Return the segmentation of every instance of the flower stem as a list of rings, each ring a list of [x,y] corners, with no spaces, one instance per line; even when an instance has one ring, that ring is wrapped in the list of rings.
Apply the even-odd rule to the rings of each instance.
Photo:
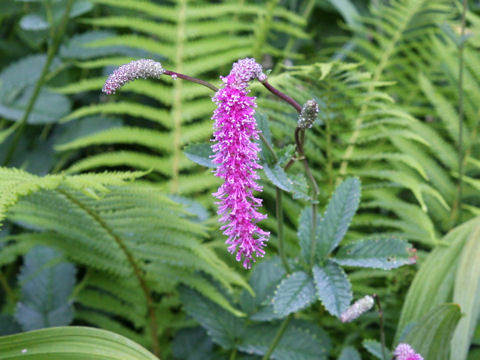
[[[164,74],[167,75],[171,76],[172,78],[176,78],[176,77],[189,81],[202,85],[209,88],[215,92],[219,90],[217,87],[210,83],[206,81],[186,75],[179,73],[173,71],[165,70]]]
[[[0,284],[4,290],[7,296],[12,304],[15,304],[17,300],[14,292],[8,283],[7,279],[6,278],[3,274],[4,273],[0,272]]]
[[[283,215],[282,196],[283,198],[282,190],[276,186],[276,207],[277,229],[277,234],[279,245],[279,254],[284,267],[287,273],[290,273],[291,271],[286,258],[284,250],[284,239],[283,228],[284,226]],[[261,132],[259,135],[261,140],[272,155],[276,164],[278,161],[278,157],[273,149],[265,137]]]
[[[264,80],[266,81],[261,82],[265,88],[269,90],[269,91],[283,100],[293,106],[298,113],[301,113],[302,108],[294,99],[278,90],[269,83],[268,80]]]
[[[386,351],[385,336],[384,323],[383,312],[380,300],[377,294],[373,294],[374,299],[376,304],[378,308],[379,319],[380,331],[380,335],[382,350],[382,354],[383,360],[387,360]]]
[[[319,192],[319,188],[317,183],[310,169],[307,158],[306,158],[303,147],[305,140],[305,129],[297,127],[295,130],[295,138],[297,149],[299,156],[302,161],[306,174],[311,184],[313,189],[312,200],[312,221],[311,238],[310,259],[310,263],[313,268],[315,258],[316,246],[316,239],[317,217],[317,199]]]
[[[287,259],[285,255],[284,246],[284,239],[283,228],[284,224],[283,220],[283,216],[282,195],[283,197],[282,190],[276,186],[276,213],[277,223],[278,229],[277,234],[279,245],[279,254],[284,267],[287,273],[291,272]]]
[[[274,339],[271,344],[267,352],[262,358],[262,360],[268,360],[272,354],[282,337],[290,321],[294,314],[290,314],[285,318],[277,332]]]
[[[42,88],[50,66],[57,51],[66,28],[73,3],[73,0],[68,0],[61,22],[56,32],[56,36],[53,41],[52,45],[48,47],[47,57],[40,76],[35,85],[35,87],[27,105],[26,109],[22,117],[19,121],[18,129],[5,157],[3,165],[7,165],[11,159],[25,129],[27,122]]]

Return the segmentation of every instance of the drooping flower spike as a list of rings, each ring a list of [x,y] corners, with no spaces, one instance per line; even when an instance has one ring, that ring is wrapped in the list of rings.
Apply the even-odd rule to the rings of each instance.
[[[350,322],[356,319],[364,313],[368,311],[373,307],[374,303],[374,297],[368,295],[358,300],[352,305],[348,308],[342,313],[340,318],[342,322],[347,323],[345,322]]]
[[[394,352],[395,360],[424,360],[422,356],[420,354],[416,353],[414,349],[408,344],[404,343],[400,343],[396,348]]]
[[[218,199],[218,214],[222,216],[219,221],[225,224],[220,228],[227,237],[228,251],[236,256],[237,261],[243,260],[243,266],[248,269],[255,260],[254,256],[263,257],[265,244],[270,234],[262,229],[255,223],[267,217],[258,211],[263,201],[253,195],[253,191],[262,191],[262,187],[257,184],[258,179],[257,170],[262,168],[258,163],[259,146],[255,141],[259,139],[259,133],[254,116],[256,104],[254,97],[248,96],[248,82],[256,78],[262,81],[266,81],[266,76],[262,71],[262,67],[251,58],[246,58],[234,63],[230,74],[222,79],[224,84],[222,88],[217,91],[213,99],[217,106],[212,118],[215,122],[212,149],[214,153],[212,162],[218,165],[214,174],[225,181],[213,195]]]
[[[121,66],[114,71],[108,78],[104,85],[102,91],[108,95],[113,94],[120,88],[128,82],[141,78],[145,79],[148,78],[159,78],[166,71],[159,62],[149,59],[140,59]]]

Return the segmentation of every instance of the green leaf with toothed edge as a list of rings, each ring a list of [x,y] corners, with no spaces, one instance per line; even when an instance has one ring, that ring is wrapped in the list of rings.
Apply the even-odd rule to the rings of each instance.
[[[315,301],[315,289],[312,278],[304,272],[299,271],[286,276],[279,285],[273,299],[273,303],[274,311],[280,315],[286,316],[291,313],[298,311],[305,308]]]
[[[313,274],[317,295],[328,312],[334,316],[340,317],[343,312],[347,309],[351,302],[352,298],[351,284],[342,268],[332,261],[328,261],[324,266],[315,265],[313,268]]]
[[[367,351],[378,359],[383,360],[382,346],[381,343],[375,340],[369,339],[365,339],[362,343],[363,346]],[[385,350],[387,359],[390,359],[392,356],[390,351],[387,347]]]
[[[338,360],[361,360],[361,359],[360,355],[356,349],[350,346],[344,348],[343,349]]]
[[[210,144],[205,143],[203,144],[193,144],[188,146],[184,149],[184,153],[187,157],[187,158],[196,163],[202,166],[210,168],[215,168],[218,166],[212,162],[212,157],[214,153],[213,152]]]
[[[326,360],[331,347],[330,340],[325,332],[320,328],[314,324],[304,321],[294,321],[290,322],[280,340],[275,348],[271,358],[278,360],[308,360],[312,359],[321,360]],[[268,350],[277,332],[280,325],[279,323],[271,323],[267,324],[258,324],[248,327],[246,332],[238,347],[240,351],[258,355],[264,355]]]
[[[237,340],[242,337],[245,325],[245,321],[222,308],[208,299],[188,287],[182,286],[180,289],[180,298],[186,312],[188,314],[198,321],[202,327],[206,329],[209,335],[214,342],[226,349],[232,349],[236,347]]]
[[[15,318],[22,327],[24,331],[34,330],[47,327],[56,326],[69,325],[73,318],[74,314],[72,304],[69,299],[73,291],[75,284],[75,278],[76,270],[74,265],[63,260],[62,254],[51,248],[44,246],[35,246],[24,258],[24,264],[19,275],[18,280],[21,285],[21,298],[16,307]]]
[[[337,247],[345,235],[352,219],[358,207],[360,199],[360,181],[356,178],[346,178],[336,189],[329,202],[321,223],[320,237],[317,243],[316,252],[317,258],[322,260]]]
[[[297,233],[301,250],[301,254],[304,260],[308,263],[310,263],[311,249],[311,241],[313,214],[311,206],[306,206],[302,211],[300,215],[299,222],[298,231]],[[317,242],[320,235],[320,226],[321,216],[317,214],[317,219],[316,235]]]
[[[26,357],[33,360],[66,360],[70,359],[81,360],[158,360],[158,358],[136,343],[127,338],[109,331],[85,327],[56,327],[17,334],[8,336],[0,337],[0,360],[13,360]]]
[[[379,237],[355,242],[342,247],[332,260],[342,266],[352,266],[374,268],[389,270],[415,262],[412,251],[409,251],[411,247],[408,242],[397,238],[387,237]]]

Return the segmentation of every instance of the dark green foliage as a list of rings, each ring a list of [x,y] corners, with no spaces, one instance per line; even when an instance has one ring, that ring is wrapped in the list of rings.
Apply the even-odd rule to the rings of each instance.
[[[282,337],[272,356],[275,359],[285,360],[290,359],[306,360],[314,358],[317,359],[327,359],[327,355],[330,349],[330,343],[323,330],[315,326],[310,326],[310,324],[306,324],[299,321],[289,326]],[[265,354],[273,339],[277,330],[277,326],[269,324],[261,324],[249,328],[238,349],[250,353],[261,355]]]
[[[364,348],[377,359],[383,360],[382,346],[381,343],[375,340],[369,339],[367,339],[362,342]],[[387,358],[391,358],[392,356],[388,350],[387,348],[386,350],[386,354]]]
[[[316,249],[316,257],[321,261],[336,248],[345,235],[352,219],[358,207],[360,199],[360,182],[354,178],[349,178],[340,184],[335,191],[328,205],[320,223],[319,236]]]
[[[190,289],[183,287],[180,292],[182,302],[186,312],[197,320],[206,330],[211,340],[226,349],[233,349],[242,337],[244,332],[244,321],[237,317],[220,308],[215,304],[207,299],[203,298],[196,292]]]
[[[188,159],[202,166],[211,168],[215,168],[217,166],[213,164],[211,158],[213,155],[210,144],[193,144],[195,145],[190,145],[185,148],[184,152]]]
[[[330,261],[329,261],[323,266],[315,265],[313,269],[313,276],[318,297],[328,312],[333,315],[339,317],[347,308],[350,304],[352,297],[351,284],[342,268],[336,264]]]
[[[68,0],[2,0],[0,6],[0,158],[4,166],[0,174],[0,335],[22,330],[13,315],[31,322],[25,311],[27,285],[19,277],[39,243],[62,252],[66,260],[78,269],[75,291],[61,294],[65,310],[74,303],[73,324],[92,325],[122,334],[152,350],[157,339],[163,358],[192,359],[258,359],[267,352],[284,321],[289,321],[271,359],[340,359],[381,358],[377,314],[369,313],[350,324],[340,324],[337,318],[354,297],[377,293],[383,304],[387,346],[393,349],[398,341],[410,341],[425,359],[475,360],[478,353],[478,229],[480,174],[478,133],[480,18],[478,4],[470,0],[464,28],[461,24],[461,1],[437,0],[240,1],[74,0],[66,29],[24,129],[19,123],[33,94]],[[220,75],[227,75],[234,60],[252,55],[265,67],[270,83],[302,104],[313,98],[319,106],[318,118],[305,135],[304,153],[321,191],[315,200],[292,136],[299,117],[292,107],[266,91],[258,82],[252,82],[252,94],[258,98],[256,121],[267,143],[260,141],[263,212],[269,216],[259,225],[272,233],[264,259],[259,259],[250,272],[238,268],[225,252],[211,195],[220,182],[207,167],[211,167],[212,90],[166,76],[158,81],[142,80],[130,83],[112,97],[99,92],[112,68],[138,58],[154,58],[170,70],[202,78],[220,87]],[[277,188],[283,192],[283,261],[276,256],[280,247],[276,208]],[[40,287],[28,303],[43,314],[54,308],[45,305],[49,287]],[[90,336],[81,329],[65,337],[74,344]],[[96,334],[102,345],[118,346],[116,336]],[[312,230],[312,202],[318,202],[317,228]],[[458,323],[459,308],[441,303],[458,302],[466,319]],[[393,270],[418,260],[420,269],[414,278],[416,267]],[[60,265],[48,261],[39,276]],[[152,341],[152,319],[157,322],[158,338]],[[30,346],[37,335],[25,339]],[[323,329],[332,335],[332,345]]]
[[[62,258],[62,254],[50,248],[43,246],[36,246],[28,252],[24,259],[24,264],[19,275],[18,280],[21,285],[21,296],[19,301],[16,306],[15,318],[22,327],[23,331],[27,331],[39,329],[47,327],[67,325],[73,320],[74,314],[71,297],[75,282],[76,269],[72,264],[65,262]]]
[[[342,351],[338,360],[361,360],[360,354],[359,354],[357,350],[356,350],[352,347],[345,347]]]
[[[310,305],[315,299],[315,289],[312,277],[304,272],[296,272],[286,276],[286,278],[281,281],[276,290],[274,298],[272,299],[274,311],[282,317],[284,317],[289,314],[303,309]]]
[[[377,268],[388,270],[404,265],[410,264],[415,261],[415,257],[414,253],[410,252],[411,247],[406,241],[394,238],[378,238],[374,239],[362,240],[342,247],[332,260],[343,266],[351,266]]]

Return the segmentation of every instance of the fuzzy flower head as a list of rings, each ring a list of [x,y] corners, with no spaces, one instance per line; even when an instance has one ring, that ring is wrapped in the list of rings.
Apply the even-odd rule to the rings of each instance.
[[[395,358],[395,360],[424,360],[422,356],[421,355],[416,353],[414,349],[408,344],[404,343],[400,343],[396,348],[394,352]]]
[[[257,183],[258,178],[257,170],[262,168],[258,163],[259,146],[255,141],[259,139],[259,133],[254,116],[256,104],[254,97],[249,97],[247,87],[250,80],[257,78],[265,80],[266,76],[262,71],[262,67],[253,60],[248,58],[240,60],[234,64],[229,75],[223,78],[224,86],[214,95],[213,100],[217,106],[212,118],[214,122],[214,128],[212,149],[214,153],[212,159],[213,163],[218,165],[214,172],[216,176],[221,178],[225,181],[213,195],[218,199],[217,205],[223,232],[227,237],[228,251],[236,256],[237,261],[243,260],[243,266],[248,269],[255,260],[254,256],[262,258],[265,252],[263,248],[268,240],[269,233],[261,229],[256,223],[267,216],[257,211],[263,201],[254,196],[252,192],[263,190]]]
[[[368,311],[372,308],[374,304],[374,300],[372,296],[368,295],[356,301],[353,305],[348,308],[342,313],[340,318],[343,323],[350,322],[358,318],[359,316]]]
[[[303,106],[298,120],[298,126],[303,129],[310,128],[314,125],[313,124],[317,117],[319,110],[318,104],[314,101],[316,100],[311,99],[306,102]]]
[[[125,84],[130,81],[141,78],[145,79],[148,78],[159,78],[165,71],[165,70],[160,63],[150,59],[140,59],[142,60],[133,61],[118,68],[110,75],[104,85],[102,91],[109,95],[114,93]]]

